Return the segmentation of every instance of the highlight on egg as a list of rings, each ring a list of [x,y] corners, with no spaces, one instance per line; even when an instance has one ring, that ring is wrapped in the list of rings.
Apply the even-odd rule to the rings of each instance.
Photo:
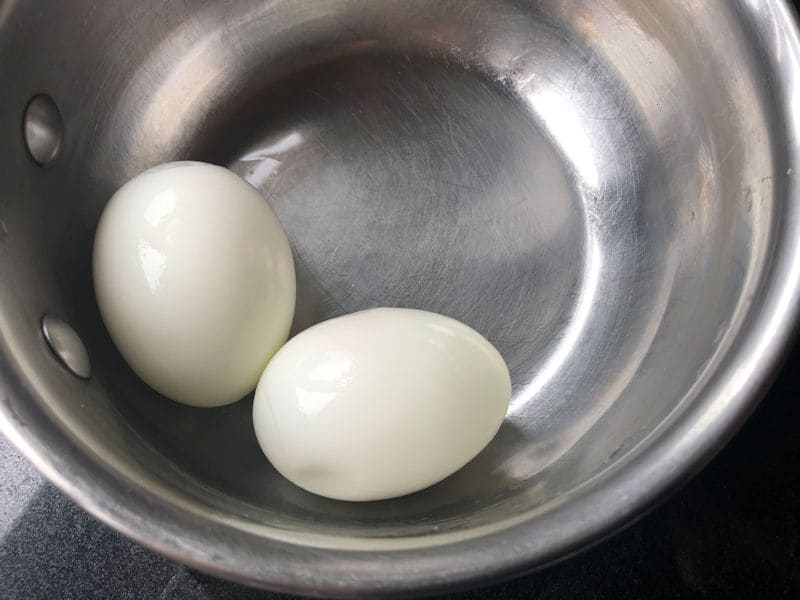
[[[100,313],[112,339],[129,366],[152,388],[171,399],[194,406],[211,407],[235,402],[253,390],[270,358],[287,339],[295,307],[295,272],[288,239],[276,215],[258,190],[226,168],[200,162],[175,162],[148,169],[121,187],[108,202],[98,223],[93,252],[93,278]]]
[[[339,317],[319,324],[298,334],[279,350],[267,366],[257,386],[253,409],[253,422],[258,443],[274,467],[290,481],[313,493],[335,499],[360,501],[386,499],[419,491],[449,476],[475,457],[492,439],[502,423],[512,395],[509,372],[501,355],[483,336],[459,321],[434,313],[412,309],[378,308]]]

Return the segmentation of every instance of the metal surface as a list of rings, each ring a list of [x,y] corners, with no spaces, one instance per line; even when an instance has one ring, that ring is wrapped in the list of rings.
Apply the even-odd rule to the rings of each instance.
[[[789,6],[776,0],[689,0],[465,1],[197,2],[189,12],[182,3],[9,2],[0,7],[0,115],[0,157],[6,174],[0,188],[0,423],[5,434],[55,483],[98,517],[155,549],[202,569],[253,584],[320,595],[399,594],[470,585],[546,564],[621,526],[706,462],[750,412],[774,372],[793,330],[800,301],[800,158],[800,44]],[[495,343],[510,365],[514,386],[511,411],[497,438],[476,460],[446,481],[407,498],[368,504],[337,503],[306,494],[279,477],[260,455],[250,424],[250,399],[222,409],[198,410],[166,401],[147,389],[122,362],[101,326],[90,283],[92,230],[113,189],[147,166],[181,158],[228,164],[265,192],[289,233],[299,274],[296,331],[327,317],[382,304],[437,311],[465,321]],[[28,159],[18,120],[29,98],[43,90],[61,107],[66,132],[59,159],[45,171]],[[81,331],[95,367],[91,382],[79,381],[55,364],[37,333],[42,313],[60,314]]]
[[[38,95],[31,100],[25,110],[23,118],[23,131],[27,147],[32,159],[41,166],[47,166],[54,161],[58,154],[61,146],[63,135],[63,122],[58,108],[52,98],[46,95]]]
[[[75,330],[68,324],[57,317],[45,315],[41,323],[43,335],[49,347],[66,368],[70,370],[73,374],[84,379],[91,378],[91,365],[87,350]]]

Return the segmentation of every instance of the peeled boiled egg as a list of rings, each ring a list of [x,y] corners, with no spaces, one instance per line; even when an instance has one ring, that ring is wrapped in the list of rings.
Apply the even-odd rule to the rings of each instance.
[[[506,414],[511,394],[510,374],[500,354],[485,338],[465,324],[438,314],[413,309],[377,308],[329,320],[300,333],[279,350],[265,370],[256,389],[253,414],[256,437],[264,453],[278,471],[299,487],[320,495],[341,500],[377,500],[404,495],[429,486],[449,476],[476,456],[496,434]]]
[[[267,362],[287,338],[295,306],[295,273],[289,243],[277,216],[259,192],[238,176],[223,167],[197,162],[174,162],[149,169],[122,186],[109,201],[98,223],[93,252],[94,285],[101,315],[113,341],[131,368],[150,386],[167,397],[186,404],[207,407],[224,405],[238,400],[254,389]]]

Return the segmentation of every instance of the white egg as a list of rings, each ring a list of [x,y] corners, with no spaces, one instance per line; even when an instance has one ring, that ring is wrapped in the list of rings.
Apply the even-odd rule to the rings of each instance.
[[[255,431],[260,446],[275,468],[293,483],[315,494],[342,500],[376,500],[404,495],[427,487],[451,475],[478,454],[493,438],[505,417],[512,388],[508,370],[499,352],[475,330],[451,318],[414,309],[378,308],[340,317],[319,324],[295,336],[271,360],[257,386],[253,411]]]
[[[236,401],[254,389],[267,362],[287,338],[295,306],[295,274],[289,242],[273,210],[257,190],[225,168],[199,162],[176,162],[149,169],[122,186],[109,201],[99,221],[94,243],[93,270],[96,295],[102,317],[115,344],[132,369],[155,390],[181,403],[204,407],[219,406]]]

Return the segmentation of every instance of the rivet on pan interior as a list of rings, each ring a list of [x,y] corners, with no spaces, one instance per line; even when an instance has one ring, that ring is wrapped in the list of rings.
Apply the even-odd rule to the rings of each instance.
[[[41,325],[44,337],[52,351],[69,371],[80,378],[87,379],[91,377],[91,367],[88,353],[81,339],[72,327],[60,318],[49,315],[45,315],[42,320]]]
[[[58,107],[53,99],[48,95],[40,94],[30,100],[25,110],[23,120],[23,134],[26,145],[32,159],[41,166],[45,167],[51,164],[58,156],[62,143],[64,132],[62,117]]]

